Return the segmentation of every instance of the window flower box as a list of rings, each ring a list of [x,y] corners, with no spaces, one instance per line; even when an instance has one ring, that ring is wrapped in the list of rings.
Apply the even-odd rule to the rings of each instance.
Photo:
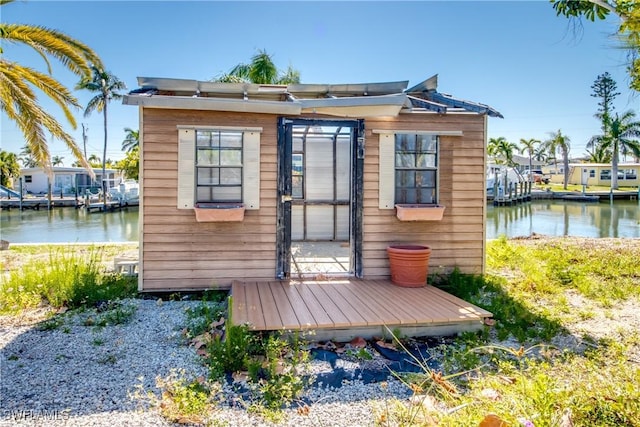
[[[433,204],[434,205],[426,204],[396,204],[396,216],[401,221],[437,221],[442,220],[445,209],[445,206]]]
[[[239,222],[243,221],[245,208],[243,203],[197,203],[194,208],[197,222]]]

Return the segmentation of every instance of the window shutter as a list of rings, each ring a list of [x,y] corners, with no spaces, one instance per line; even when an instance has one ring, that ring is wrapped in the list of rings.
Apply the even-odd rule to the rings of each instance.
[[[246,210],[258,210],[260,207],[260,132],[252,131],[245,131],[243,139],[243,201]]]
[[[379,136],[379,209],[394,209],[395,205],[395,135],[392,133],[381,133]]]
[[[192,209],[194,206],[195,190],[195,129],[178,129],[178,182],[177,209]]]

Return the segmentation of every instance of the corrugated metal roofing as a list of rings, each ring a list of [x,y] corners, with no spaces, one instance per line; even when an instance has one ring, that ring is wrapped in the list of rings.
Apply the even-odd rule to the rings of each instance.
[[[248,83],[226,83],[180,79],[149,77],[138,77],[139,88],[134,90],[124,97],[123,103],[127,105],[136,105],[157,108],[201,109],[208,110],[256,112],[282,114],[318,113],[346,117],[396,115],[403,109],[408,113],[415,110],[430,111],[442,114],[465,111],[497,117],[503,117],[499,112],[487,105],[456,98],[437,92],[437,74],[407,90],[408,81],[346,84],[310,84],[268,85]]]

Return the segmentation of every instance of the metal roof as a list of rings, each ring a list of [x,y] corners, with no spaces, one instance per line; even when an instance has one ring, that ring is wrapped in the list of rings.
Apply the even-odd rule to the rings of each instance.
[[[328,84],[297,84],[283,85],[243,83],[229,83],[153,77],[138,77],[139,88],[131,91],[123,100],[124,105],[135,105],[152,108],[172,108],[299,115],[305,113],[314,113],[345,117],[395,116],[400,112],[429,111],[441,114],[460,112],[472,112],[497,117],[503,117],[498,111],[486,105],[456,98],[437,92],[437,74],[407,90],[408,81],[372,83]]]

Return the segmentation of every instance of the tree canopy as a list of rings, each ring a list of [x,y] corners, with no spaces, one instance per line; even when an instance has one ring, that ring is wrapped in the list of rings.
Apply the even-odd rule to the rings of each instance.
[[[39,26],[9,23],[0,23],[0,39],[3,45],[16,43],[23,44],[35,50],[45,62],[47,69],[45,73],[9,60],[0,56],[0,110],[4,112],[10,120],[14,121],[23,134],[31,155],[36,163],[50,172],[51,157],[47,142],[47,134],[64,142],[78,160],[93,174],[90,167],[72,136],[67,133],[51,113],[42,108],[38,101],[37,90],[52,100],[61,108],[68,123],[75,129],[76,122],[71,109],[81,107],[69,89],[52,76],[50,58],[54,58],[70,71],[82,78],[91,77],[91,65],[103,66],[101,60],[93,50],[81,42],[57,30]],[[0,0],[0,6],[4,7],[13,0]],[[0,54],[4,56],[4,50],[0,45]]]
[[[550,0],[558,16],[564,16],[571,19],[585,18],[591,21],[606,19],[612,13],[620,18],[620,24],[618,28],[618,36],[623,47],[629,49],[629,61],[627,68],[630,78],[629,88],[640,92],[640,2],[635,0]]]
[[[260,50],[251,58],[251,62],[248,64],[241,63],[233,67],[229,73],[223,75],[218,78],[213,79],[214,81],[235,83],[246,82],[260,84],[287,84],[300,83],[300,72],[290,65],[285,72],[279,71],[273,61],[272,56],[264,50]]]

